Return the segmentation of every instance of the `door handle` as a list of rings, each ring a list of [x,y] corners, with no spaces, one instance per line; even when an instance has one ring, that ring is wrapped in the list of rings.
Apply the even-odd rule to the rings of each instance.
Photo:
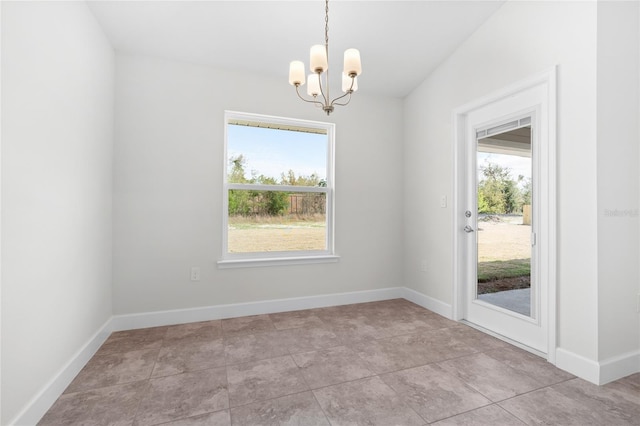
[[[474,229],[469,226],[470,225],[466,225],[463,229],[466,233],[469,233],[474,232]]]

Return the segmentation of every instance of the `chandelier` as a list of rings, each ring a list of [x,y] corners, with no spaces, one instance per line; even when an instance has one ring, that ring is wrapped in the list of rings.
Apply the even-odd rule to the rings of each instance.
[[[305,67],[303,61],[291,61],[289,72],[289,83],[295,87],[298,97],[307,103],[312,103],[321,108],[329,115],[334,109],[334,105],[345,106],[350,102],[352,94],[358,89],[357,76],[361,74],[361,63],[359,50],[353,48],[347,49],[344,53],[344,66],[342,74],[342,90],[344,94],[331,100],[330,96],[328,59],[329,53],[328,22],[328,0],[325,0],[325,45],[313,45],[310,50],[310,73],[308,77],[307,94],[313,98],[308,100],[300,94],[299,87],[305,84]]]

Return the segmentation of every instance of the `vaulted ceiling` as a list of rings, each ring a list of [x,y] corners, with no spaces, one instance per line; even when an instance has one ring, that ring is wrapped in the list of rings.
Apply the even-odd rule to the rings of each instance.
[[[287,81],[289,61],[297,59],[303,60],[308,66],[310,45],[324,43],[324,0],[307,1],[89,1],[89,6],[117,51],[212,65],[223,68],[265,74]],[[355,47],[361,51],[363,72],[359,79],[360,90],[378,95],[404,97],[444,60],[493,13],[502,5],[502,1],[358,1],[330,0],[329,7],[330,72],[337,83],[342,67],[342,53],[346,48]]]

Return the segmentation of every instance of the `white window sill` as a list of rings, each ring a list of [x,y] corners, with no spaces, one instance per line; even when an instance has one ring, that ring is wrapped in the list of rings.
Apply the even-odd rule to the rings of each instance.
[[[258,267],[280,266],[308,264],[331,263],[335,263],[339,261],[340,257],[336,255],[318,255],[316,256],[282,257],[274,258],[254,258],[232,259],[219,260],[217,263],[219,269],[235,268]]]

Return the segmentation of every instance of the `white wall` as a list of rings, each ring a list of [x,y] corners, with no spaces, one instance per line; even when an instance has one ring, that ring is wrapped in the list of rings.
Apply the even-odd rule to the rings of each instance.
[[[2,2],[2,308],[2,425],[10,422],[89,340],[111,315],[112,145],[113,127],[114,53],[84,2]]]
[[[114,209],[114,313],[119,314],[136,313],[394,287],[402,285],[402,102],[398,99],[369,97],[356,93],[349,107],[339,108],[328,118],[320,111],[298,100],[283,71],[281,80],[184,63],[117,54],[116,89],[116,123]],[[336,251],[341,257],[339,263],[265,268],[218,269],[216,262],[221,256],[221,216],[224,119],[224,109],[321,121],[336,121]],[[202,267],[202,281],[196,283],[189,281],[190,266]],[[359,84],[366,88],[365,76]]]
[[[451,208],[439,208],[439,196],[446,194],[451,201],[453,179],[452,164],[452,109],[558,64],[558,131],[557,135],[558,209],[558,343],[561,348],[591,360],[598,360],[597,216],[596,173],[596,2],[507,2],[420,86],[406,98],[404,106],[405,146],[405,285],[447,303],[452,304],[452,248],[453,236]],[[429,264],[427,272],[420,272],[420,263],[425,258]]]
[[[638,325],[637,298],[640,272],[637,260],[640,253],[638,234],[640,230],[638,213],[640,188],[638,184],[640,135],[638,126],[639,102],[639,48],[639,2],[607,2],[598,2],[598,116],[597,120],[598,154],[598,244],[599,250],[598,265],[599,359],[603,360],[623,354],[636,351],[640,362],[640,329]]]

